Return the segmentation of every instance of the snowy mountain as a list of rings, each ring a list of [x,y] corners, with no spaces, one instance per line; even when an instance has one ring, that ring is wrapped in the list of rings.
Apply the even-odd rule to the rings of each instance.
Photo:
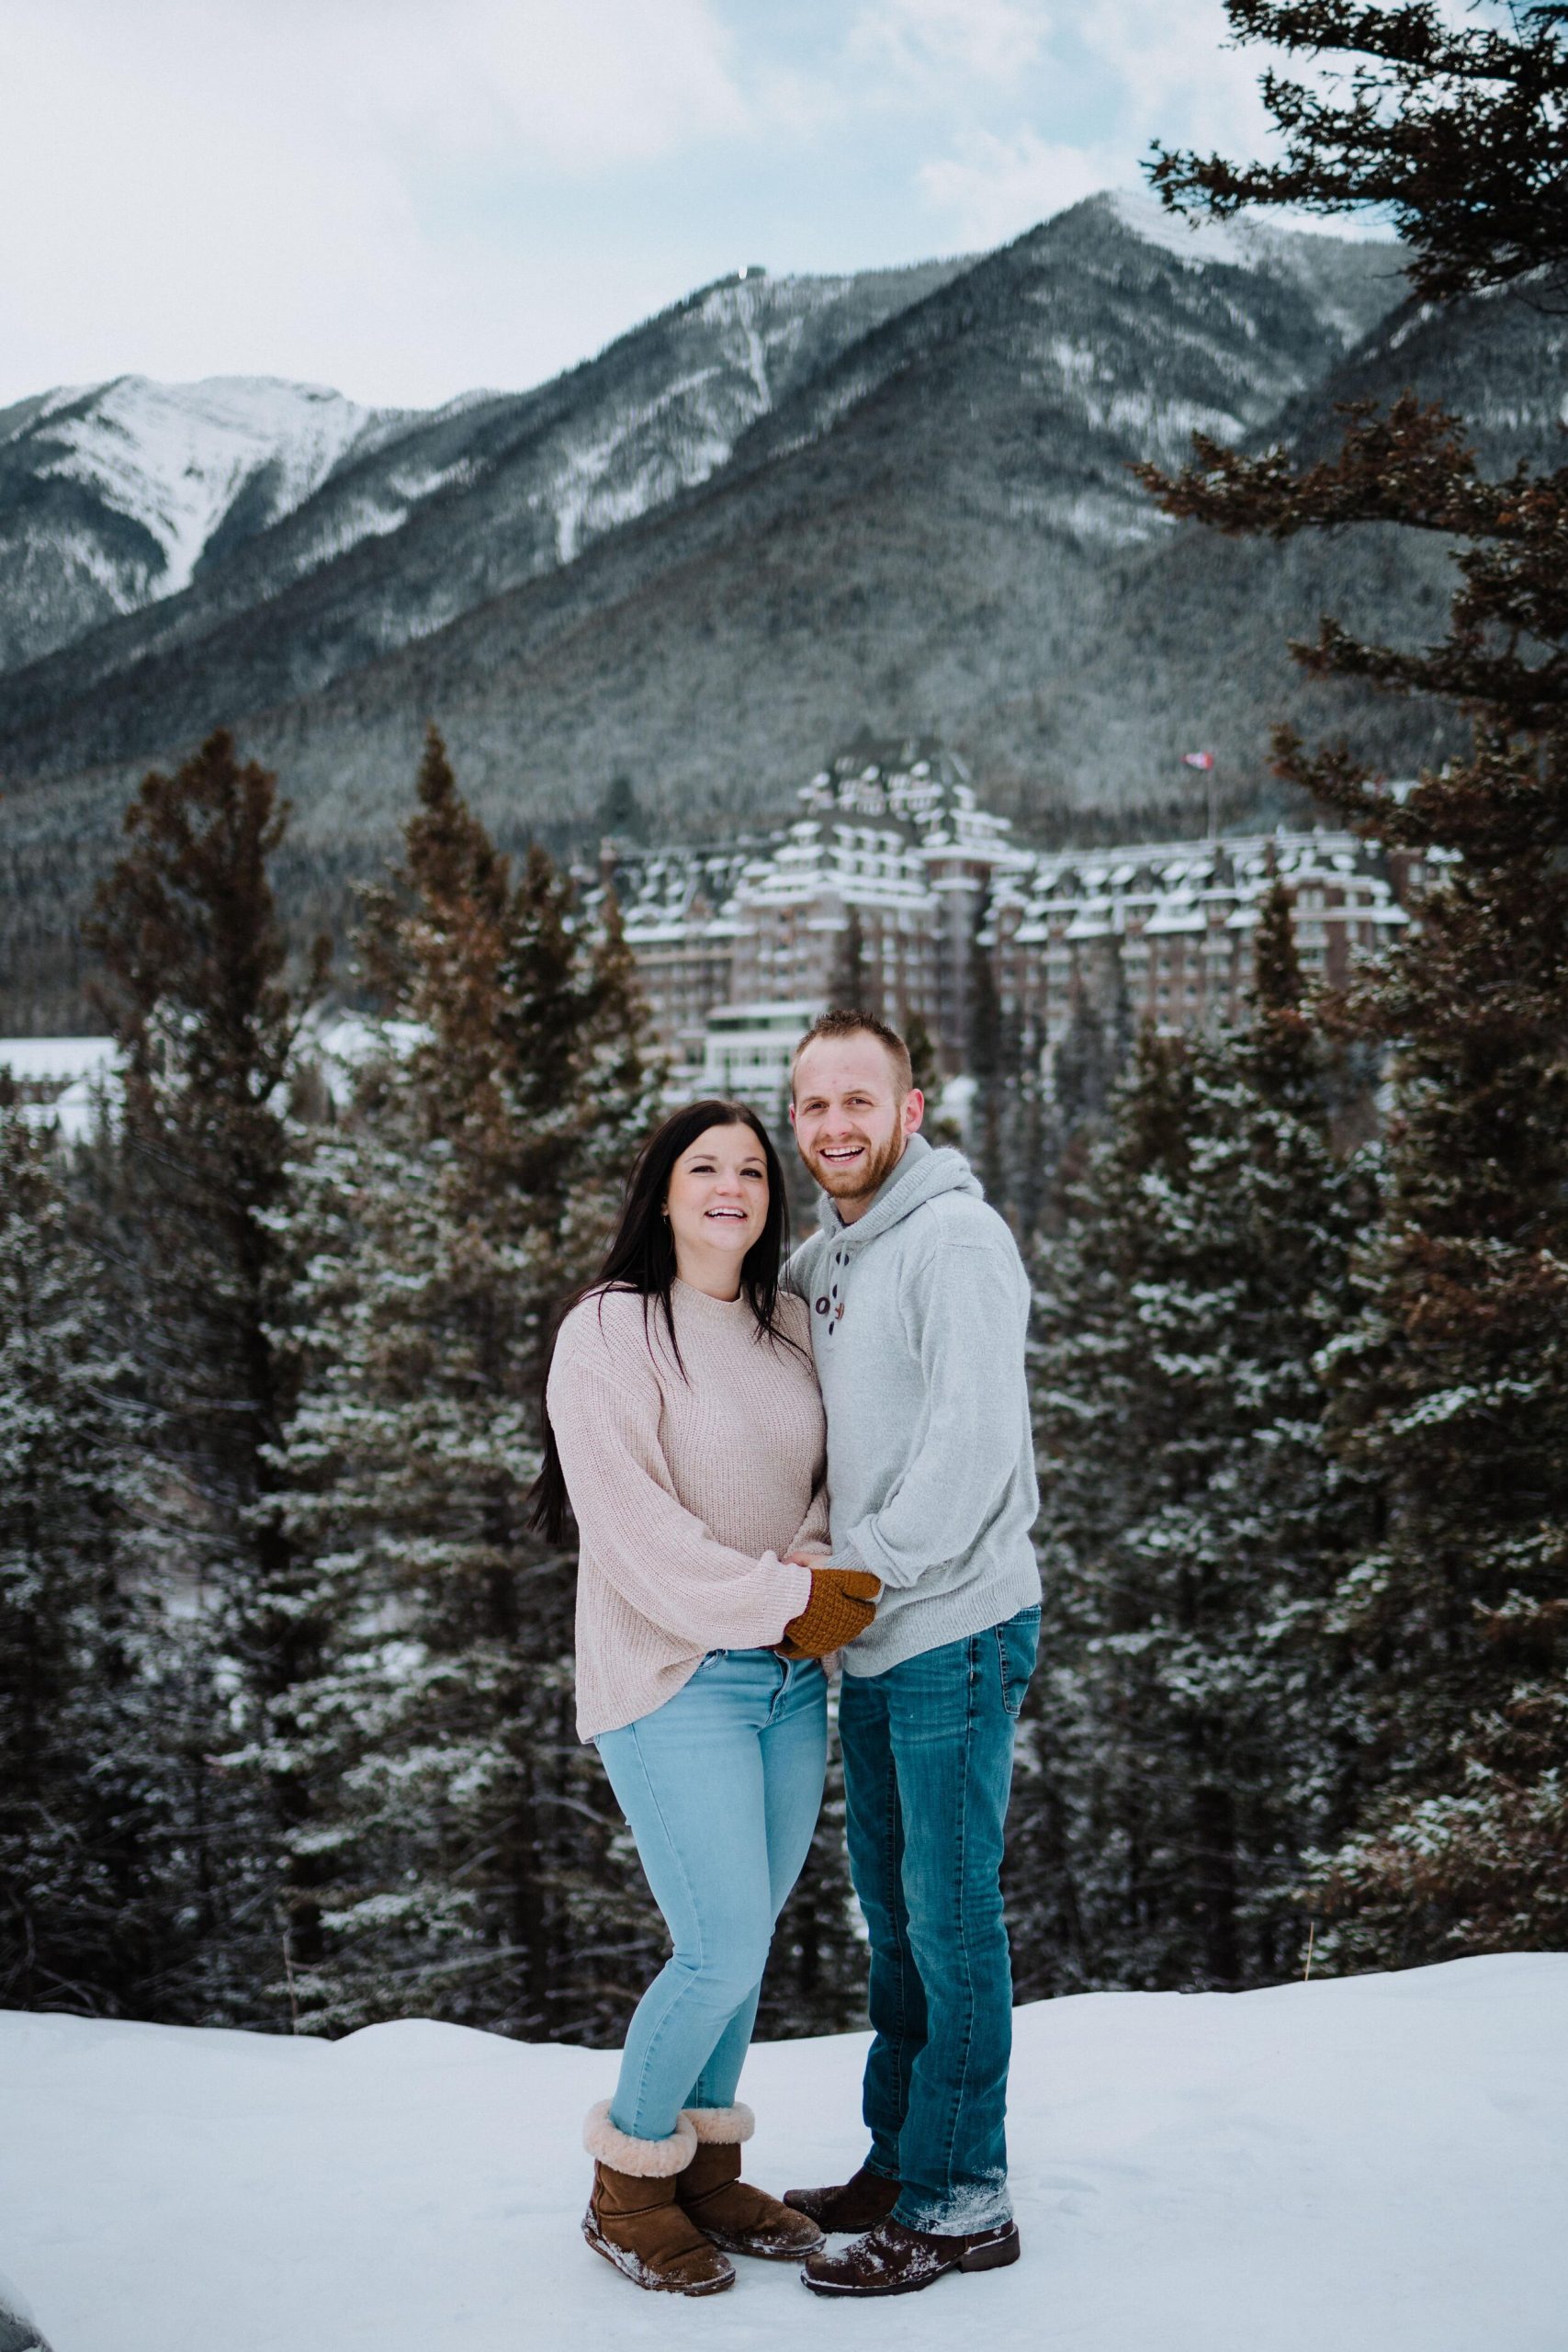
[[[34,2316],[27,2301],[4,2275],[0,2273],[0,2352],[49,2352],[49,2347],[38,2328]]]
[[[301,622],[287,690],[298,691],[434,630],[490,595],[568,562],[592,540],[709,477],[749,426],[840,348],[896,307],[922,296],[961,265],[940,265],[854,277],[774,280],[750,270],[696,294],[536,392],[466,394],[432,413],[364,412],[333,395],[273,383],[159,388],[132,379],[89,396],[51,394],[0,419],[0,549],[9,519],[24,570],[0,566],[0,670],[97,632],[43,673],[42,694],[69,693],[240,624],[302,581],[336,564],[333,586],[289,607]],[[257,429],[224,436],[221,395]],[[81,580],[98,583],[99,605],[89,612]],[[118,628],[97,628],[109,612],[136,616]],[[52,484],[52,503],[39,513],[39,482]],[[57,615],[46,644],[40,612]]]
[[[701,2313],[635,2290],[585,2246],[578,2231],[589,2175],[579,2140],[583,2112],[614,2084],[615,2055],[413,2021],[375,2027],[336,2042],[0,2013],[6,2126],[0,2143],[6,2260],[58,2352],[573,2352],[583,2344],[799,2347],[830,2339],[926,2352],[977,2342],[1012,2352],[1562,2352],[1568,2278],[1560,2203],[1568,2151],[1568,1956],[1524,1954],[1238,1995],[1110,1994],[1063,1999],[1018,2011],[1008,2139],[1024,2257],[1013,2269],[940,2284],[837,2327],[785,2266],[739,2262],[737,2286]],[[740,2087],[759,2117],[747,2168],[772,2189],[842,2177],[863,2152],[859,2086],[863,2036],[759,2046]]]
[[[129,375],[97,387],[55,389],[0,413],[0,669],[32,660],[108,619],[185,590],[198,569],[277,523],[303,503],[349,455],[396,435],[404,420],[398,412],[370,411],[325,388],[254,378],[221,378],[170,386]]]
[[[980,261],[835,279],[776,279],[750,271],[693,297],[534,394],[473,397],[347,457],[287,517],[198,567],[188,588],[0,681],[0,763],[14,781],[142,762],[226,721],[271,712],[257,739],[289,757],[295,799],[339,830],[346,804],[384,798],[429,712],[457,729],[476,786],[547,800],[558,821],[587,804],[620,767],[658,804],[763,805],[853,726],[936,725],[987,763],[983,710],[1040,690],[1041,636],[1063,610],[1081,610],[1117,549],[1163,536],[1126,469],[1136,457],[1177,458],[1195,425],[1234,441],[1310,388],[1401,291],[1393,249],[1280,235],[1188,241],[1138,199],[1104,198],[1081,205]]]

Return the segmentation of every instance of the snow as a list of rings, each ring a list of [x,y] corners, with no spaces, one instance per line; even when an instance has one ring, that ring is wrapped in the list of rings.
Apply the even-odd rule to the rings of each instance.
[[[1099,1995],[1035,2005],[1019,2012],[1010,2134],[1023,2262],[834,2322],[783,2266],[740,2263],[739,2285],[712,2307],[637,2294],[577,2234],[589,2171],[579,2143],[581,2116],[613,2085],[614,2054],[515,2042],[417,2020],[372,2028],[338,2043],[0,2013],[0,2211],[6,2215],[6,2261],[57,2352],[562,2352],[584,2344],[800,2347],[847,2326],[859,2346],[918,2352],[984,2336],[998,2352],[1560,2352],[1568,2336],[1568,2241],[1561,2228],[1561,2186],[1568,2155],[1568,1955],[1520,1955],[1235,1996]],[[748,2169],[773,2188],[835,2177],[862,2153],[857,2095],[863,2036],[759,2046],[741,2088],[760,2117]]]
[[[1204,220],[1190,223],[1185,217],[1168,212],[1161,202],[1138,189],[1111,191],[1101,200],[1120,223],[1145,243],[1158,247],[1194,266],[1215,263],[1238,266],[1258,266],[1262,255],[1277,248],[1280,234],[1254,221],[1224,222]]]
[[[68,1082],[103,1075],[112,1066],[117,1050],[114,1038],[103,1035],[0,1037],[0,1067],[22,1083]]]
[[[4,2273],[0,2273],[0,2346],[4,2352],[42,2352],[42,2340],[38,2331],[35,2317],[27,2301]]]
[[[327,388],[265,378],[216,378],[191,384],[163,384],[134,375],[115,379],[89,395],[51,394],[44,410],[29,420],[28,430],[54,453],[39,473],[83,481],[115,509],[145,527],[163,550],[164,567],[149,586],[155,596],[170,595],[187,586],[203,548],[246,484],[265,468],[275,469],[266,502],[270,520],[290,513],[309,497],[363,437],[387,422],[387,413],[361,406]]]
[[[41,1099],[23,1101],[19,1110],[25,1122],[43,1131],[55,1130],[65,1143],[85,1141],[97,1125],[100,1102],[116,1071],[117,1047],[113,1038],[99,1036],[0,1038],[0,1069]]]
[[[576,560],[590,532],[596,536],[635,519],[680,488],[694,486],[707,480],[730,455],[736,431],[719,419],[707,394],[720,386],[722,371],[710,364],[674,380],[651,401],[620,411],[596,436],[570,447],[547,492],[555,510],[558,560],[564,567]],[[630,480],[606,481],[613,468],[624,466],[629,450],[636,463]],[[685,428],[667,443],[653,431],[672,417]],[[739,422],[750,423],[752,411],[741,402]]]

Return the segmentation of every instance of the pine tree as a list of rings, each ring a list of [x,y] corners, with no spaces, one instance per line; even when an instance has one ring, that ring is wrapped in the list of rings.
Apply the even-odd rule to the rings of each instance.
[[[270,773],[239,759],[231,736],[219,731],[174,774],[150,773],[126,812],[127,850],[99,888],[85,936],[103,967],[96,996],[121,1045],[125,1086],[116,1184],[144,1395],[158,1407],[159,1462],[180,1521],[181,1572],[195,1583],[220,1678],[237,1675],[243,1695],[277,1713],[315,1666],[321,1634],[272,1496],[274,1453],[289,1402],[288,1374],[269,1336],[276,1259],[272,1225],[286,1188],[286,1096],[301,1027],[324,982],[327,947],[318,943],[302,980],[293,984],[268,873],[288,822]],[[228,1894],[211,1891],[212,2015],[254,2018],[277,1933],[272,1894],[282,1892],[297,1942],[308,1952],[320,1939],[311,1875],[292,1841],[310,1814],[310,1790],[280,1748],[261,1804],[245,1820],[239,1789],[222,1796]],[[206,1722],[209,1697],[192,1686],[197,1722]]]
[[[880,1020],[883,1014],[879,975],[874,970],[867,947],[863,920],[858,906],[851,903],[837,944],[829,982],[829,1001],[834,1008],[864,1012]]]
[[[1142,1814],[1152,1790],[1122,1681],[1123,1649],[1134,1670],[1148,1600],[1126,1586],[1115,1555],[1123,1529],[1136,1525],[1152,1505],[1155,1452],[1168,1433],[1132,1292],[1144,1266],[1142,1197],[1180,1157],[1189,1080],[1177,1046],[1145,1034],[1132,1072],[1117,1100],[1114,1127],[1092,1157],[1066,1229],[1039,1257],[1032,1373],[1043,1508],[1037,1533],[1044,1589],[1039,1668],[1021,1725],[1009,1846],[1008,1888],[1020,1990],[1025,1995],[1160,1980],[1161,1895],[1148,1885],[1151,1836]]]
[[[370,908],[367,955],[391,1020],[341,1135],[317,1147],[288,1242],[296,1272],[290,1329],[302,1367],[300,1396],[280,1458],[289,1532],[332,1592],[333,1640],[301,1712],[312,1779],[336,1793],[301,1843],[330,1876],[326,1951],[294,1979],[303,2023],[329,2031],[386,2015],[432,2013],[521,2033],[606,2038],[649,1956],[649,1928],[611,1799],[571,1729],[571,1561],[527,1535],[523,1504],[538,1464],[536,1387],[553,1302],[590,1271],[606,1236],[626,1167],[652,1108],[629,958],[613,908],[597,943],[578,928],[572,887],[536,848],[517,880],[466,804],[434,730],[425,749],[401,869]]]
[[[1515,792],[1522,754],[1483,751],[1461,780],[1435,780],[1430,797],[1457,803],[1441,822],[1463,861],[1421,907],[1421,930],[1364,1001],[1366,1016],[1399,1028],[1387,1216],[1357,1267],[1362,1312],[1335,1349],[1336,1430],[1344,1456],[1379,1482],[1385,1502],[1382,1531],[1347,1579],[1342,1613],[1379,1665],[1375,1750],[1388,1786],[1325,1884],[1327,1901],[1346,1917],[1328,1956],[1391,1962],[1553,1939],[1562,1909],[1562,1870],[1556,1829],[1568,1763],[1562,1691],[1568,1593],[1568,876],[1554,871],[1543,819],[1552,801],[1568,815],[1557,740]]]
[[[911,1012],[904,1023],[903,1033],[911,1061],[912,1082],[931,1102],[935,1101],[942,1083],[935,1045],[923,1014],[918,1009]]]
[[[1298,655],[1312,672],[1449,698],[1473,720],[1472,753],[1394,801],[1338,746],[1312,755],[1292,736],[1277,739],[1278,765],[1375,840],[1446,865],[1420,902],[1418,929],[1351,994],[1346,1023],[1389,1055],[1394,1100],[1385,1217],[1357,1267],[1362,1312],[1332,1353],[1337,1438],[1346,1459],[1382,1486],[1384,1525],[1345,1581],[1340,1617],[1377,1664],[1376,1763],[1385,1785],[1325,1883],[1343,1919],[1328,1955],[1393,1962],[1555,1937],[1562,1914],[1559,1798],[1568,1763],[1562,1688],[1568,1594],[1568,1387],[1562,1342],[1568,1231],[1568,592],[1561,555],[1568,513],[1568,469],[1483,480],[1458,420],[1405,394],[1386,411],[1353,408],[1340,450],[1311,464],[1197,445],[1193,464],[1175,481],[1149,475],[1169,510],[1241,535],[1393,524],[1438,536],[1454,549],[1460,581],[1445,639],[1418,651],[1365,642],[1331,619]],[[1168,199],[1229,212],[1244,202],[1391,207],[1407,243],[1416,288],[1435,301],[1518,288],[1532,301],[1558,300],[1568,255],[1562,167],[1568,19],[1554,6],[1458,26],[1425,0],[1373,10],[1322,0],[1300,7],[1230,0],[1237,37],[1350,67],[1348,77],[1304,85],[1272,69],[1263,94],[1284,136],[1283,160],[1269,166],[1166,154],[1153,175]]]
[[[1349,1250],[1368,1204],[1362,1172],[1340,1165],[1330,1148],[1327,1074],[1306,1022],[1287,893],[1276,885],[1259,916],[1253,1025],[1211,1045],[1146,1039],[1066,1237],[1045,1259],[1041,1432],[1047,1456],[1046,1567],[1054,1623],[1043,1645],[1055,1668],[1041,1713],[1062,1787],[1077,1792],[1066,1836],[1056,1789],[1035,1879],[1072,1868],[1072,1914],[1051,1927],[1090,1981],[1231,1985],[1271,1981],[1289,1968],[1299,1940],[1303,1854],[1343,1828],[1355,1787],[1358,1682],[1329,1617],[1364,1505],[1359,1487],[1329,1458],[1314,1356],[1345,1316]]]
[[[76,1232],[61,1166],[47,1139],[32,1132],[0,1071],[0,2002],[14,2007],[140,2015],[150,2006],[178,2009],[168,1989],[192,1943],[183,1917],[192,1890],[176,1770],[167,1739],[175,1681],[167,1664],[175,1635],[153,1592],[157,1546],[155,1498],[143,1467],[147,1426],[113,1338],[103,1284]]]
[[[970,949],[967,1073],[975,1083],[969,1116],[969,1150],[988,1198],[1024,1240],[1040,1231],[1048,1189],[1048,1140],[1040,1039],[1019,1004],[1002,1001],[985,937],[986,913],[979,910]]]
[[[641,843],[647,838],[648,821],[631,776],[622,773],[612,776],[602,797],[598,814],[598,830],[602,837]]]

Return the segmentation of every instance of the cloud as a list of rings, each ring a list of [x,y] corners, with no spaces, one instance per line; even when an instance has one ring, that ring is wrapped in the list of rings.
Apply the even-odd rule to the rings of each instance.
[[[732,73],[733,40],[706,0],[450,0],[437,12],[424,0],[340,0],[327,10],[331,44],[345,78],[359,81],[358,107],[378,129],[468,155],[487,151],[518,164],[580,174],[655,160],[697,139],[734,137],[745,129],[749,112]],[[303,20],[305,42],[316,43],[321,22],[313,5]]]
[[[588,269],[569,238],[518,237],[517,209],[494,198],[498,183],[532,184],[545,210],[570,203],[572,185],[740,137],[748,113],[731,69],[732,40],[708,0],[269,0],[266,7],[186,0],[6,0],[0,34],[0,401],[51,383],[136,370],[163,375],[259,371],[319,376],[371,397],[432,400],[464,387],[482,349],[490,379],[527,381],[576,357],[649,307],[648,256],[601,249]]]
[[[1025,0],[877,0],[852,20],[845,49],[852,65],[922,85],[956,74],[982,82],[1004,82],[1032,66],[1041,55],[1048,36],[1050,11]]]
[[[1156,137],[1165,144],[1228,147],[1241,156],[1261,151],[1272,134],[1258,88],[1260,74],[1278,53],[1262,47],[1237,48],[1233,41],[1222,0],[1104,0],[1084,12],[1077,32],[1090,58],[1100,64],[1115,96],[1118,118],[1142,151]]]
[[[928,202],[962,246],[983,248],[1012,238],[1032,224],[1103,188],[1126,171],[1124,161],[1104,151],[1045,141],[1028,130],[1008,139],[982,130],[969,133],[955,154],[931,159],[919,167],[919,186]]]
[[[921,164],[918,179],[928,208],[964,244],[995,243],[1108,186],[1133,186],[1152,143],[1227,150],[1240,156],[1267,152],[1271,130],[1256,85],[1269,52],[1227,47],[1229,27],[1221,0],[1100,0],[1091,7],[1066,7],[1054,2],[1028,11],[1040,43],[1032,69],[1011,97],[1011,121],[999,119],[999,109],[964,123],[944,150]],[[917,12],[927,0],[908,0]]]
[[[427,402],[473,385],[536,382],[738,260],[796,269],[881,265],[1001,241],[1096,188],[1130,183],[1151,137],[1255,152],[1266,129],[1255,90],[1259,53],[1227,51],[1221,0],[4,0],[0,7],[0,403],[48,385],[135,370],[170,379],[220,372],[281,373],[329,381],[361,398]]]

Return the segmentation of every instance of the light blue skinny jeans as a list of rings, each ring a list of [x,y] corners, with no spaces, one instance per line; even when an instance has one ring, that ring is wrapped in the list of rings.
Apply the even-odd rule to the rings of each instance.
[[[682,1690],[652,1713],[595,1742],[672,1941],[671,1956],[645,1993],[630,2022],[609,2118],[617,2129],[639,2138],[666,2138],[675,2131],[682,2109],[732,2105],[755,2019],[761,1984],[776,1918],[805,1862],[822,1800],[827,1743],[826,1678],[818,1661],[784,1661],[767,1648],[710,1652]]]

